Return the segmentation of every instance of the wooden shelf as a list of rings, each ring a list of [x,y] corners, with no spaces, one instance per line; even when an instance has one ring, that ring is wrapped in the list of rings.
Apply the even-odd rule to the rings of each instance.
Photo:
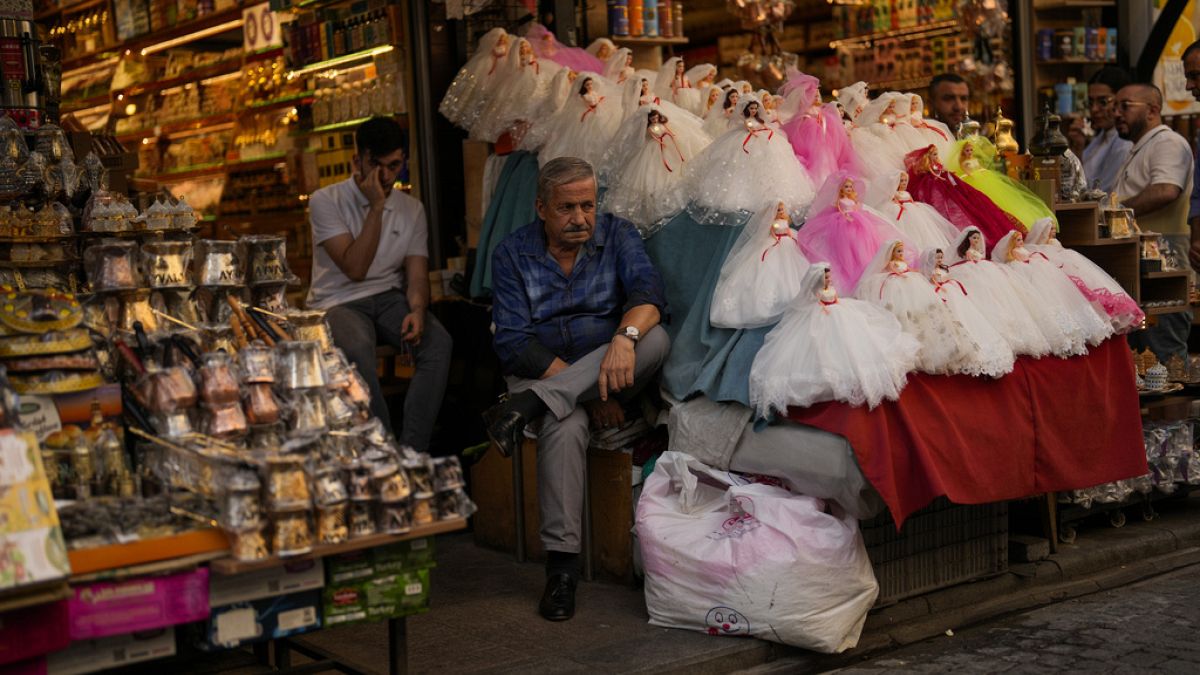
[[[122,90],[117,90],[112,93],[123,93],[129,96],[133,96],[156,93],[171,88],[193,83],[198,83],[202,80],[240,72],[242,63],[241,59],[230,59],[190,70],[186,74],[153,82],[132,85]]]
[[[925,37],[930,33],[957,28],[961,25],[957,19],[951,19],[912,27],[874,33],[835,40],[829,46],[834,49],[843,46],[864,46],[868,43],[883,39],[908,38],[916,38]]]
[[[1141,277],[1148,279],[1182,278],[1188,277],[1190,273],[1187,271],[1162,271],[1160,272],[1153,272],[1143,273]]]
[[[64,74],[79,67],[89,65],[102,53],[129,50],[135,52],[152,45],[181,37],[242,18],[242,8],[240,3],[231,8],[208,14],[202,17],[158,31],[154,31],[131,38],[122,43],[115,44],[90,53],[77,56],[63,62],[62,69]]]
[[[645,37],[623,36],[611,36],[610,39],[617,45],[648,46],[684,45],[689,43],[688,37]]]
[[[275,557],[259,561],[242,562],[230,557],[214,560],[210,566],[213,572],[224,575],[231,575],[278,567],[299,560],[317,559],[328,556],[372,548],[414,539],[460,530],[466,527],[466,519],[459,518],[437,522],[427,526],[413,528],[410,532],[403,534],[378,534],[349,540],[340,544],[317,546],[310,552],[302,555],[283,558]]]
[[[34,20],[38,22],[59,14],[76,13],[80,12],[105,4],[108,0],[84,0],[83,2],[79,2],[64,6],[59,6],[47,9],[34,15]]]
[[[221,125],[232,124],[236,118],[235,113],[222,113],[201,118],[170,123],[137,131],[123,133],[116,136],[119,141],[139,141],[144,138],[149,138],[161,136],[170,136],[187,131],[197,131]]]
[[[1178,313],[1192,310],[1191,306],[1187,304],[1181,304],[1163,307],[1142,307],[1143,312],[1148,316]]]
[[[1116,6],[1116,0],[1034,0],[1034,10],[1041,10],[1074,9],[1099,8],[1107,8]]]
[[[1098,202],[1092,201],[1087,201],[1083,202],[1056,202],[1053,208],[1056,211],[1062,211],[1090,210],[1094,208],[1098,208]]]
[[[1060,237],[1060,240],[1063,245],[1071,248],[1080,247],[1107,246],[1113,246],[1127,244],[1138,244],[1137,238],[1116,238],[1067,240]]]
[[[296,106],[308,102],[304,99],[310,99],[314,96],[314,91],[306,91],[269,101],[253,103],[243,107],[240,112],[242,113],[270,111],[279,108]]]
[[[1054,66],[1057,65],[1115,65],[1117,61],[1113,60],[1072,59],[1050,59],[1046,60],[1039,60],[1035,61],[1036,65]]]
[[[191,179],[198,178],[221,175],[225,174],[226,170],[226,163],[222,161],[197,166],[148,177],[157,183],[170,182],[178,182]]]
[[[80,100],[65,101],[61,113],[65,115],[92,108],[111,102],[111,94],[108,92]]]

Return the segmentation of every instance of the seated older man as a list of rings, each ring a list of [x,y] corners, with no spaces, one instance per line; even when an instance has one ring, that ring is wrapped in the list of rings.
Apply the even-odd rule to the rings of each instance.
[[[555,622],[572,618],[580,547],[589,427],[608,428],[625,422],[621,404],[650,380],[668,354],[669,340],[659,322],[665,307],[663,282],[644,251],[639,233],[631,223],[606,214],[596,218],[597,187],[593,167],[582,159],[566,157],[548,161],[539,174],[536,204],[538,220],[507,236],[493,253],[494,344],[506,374],[510,398],[485,413],[489,436],[506,457],[519,448],[524,428],[532,423],[538,430],[538,485],[542,543],[547,553],[547,584],[538,610],[544,618]]]

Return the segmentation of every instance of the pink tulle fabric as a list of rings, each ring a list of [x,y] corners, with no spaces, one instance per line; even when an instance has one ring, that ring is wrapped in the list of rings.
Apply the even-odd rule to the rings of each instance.
[[[558,41],[550,31],[540,24],[535,24],[528,31],[525,37],[530,42],[535,54],[539,59],[552,61],[577,72],[590,72],[603,73],[605,69],[605,64],[582,48],[565,46]]]
[[[857,205],[842,212],[836,202],[806,220],[796,237],[797,244],[808,261],[829,261],[835,287],[843,294],[848,295],[853,292],[859,280],[881,246],[889,240],[905,241],[905,237],[894,227],[872,211],[865,210]],[[915,248],[905,243],[906,258],[911,266],[915,265]]]
[[[1016,223],[987,196],[939,166],[938,174],[915,170],[920,158],[929,149],[919,149],[905,157],[909,175],[908,191],[914,200],[924,202],[932,206],[957,228],[961,231],[970,226],[978,227],[985,238],[989,255],[993,245],[1014,229],[1025,229]]]
[[[1104,288],[1091,288],[1079,277],[1072,275],[1067,275],[1079,290],[1094,306],[1098,306],[1111,318],[1118,321],[1122,325],[1130,326],[1132,330],[1141,324],[1145,317],[1144,313],[1137,304],[1130,296],[1122,294],[1116,294]]]
[[[828,103],[820,107],[820,117],[800,113],[780,127],[786,134],[796,156],[817,185],[821,184],[826,177],[840,170],[858,175],[862,173],[857,156],[835,105]]]

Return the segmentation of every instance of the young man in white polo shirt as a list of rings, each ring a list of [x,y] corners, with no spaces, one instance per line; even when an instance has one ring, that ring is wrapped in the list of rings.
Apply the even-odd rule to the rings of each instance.
[[[424,208],[418,200],[392,187],[405,164],[405,131],[391,118],[376,117],[365,122],[356,130],[352,178],[313,192],[309,204],[314,246],[312,281],[307,301],[308,307],[326,310],[333,340],[357,367],[370,387],[372,412],[390,429],[392,421],[377,378],[376,344],[385,342],[397,349],[410,349],[415,359],[415,371],[405,399],[400,442],[426,452],[444,393],[451,355],[452,339],[435,317],[426,314],[429,302],[427,226]]]
[[[1161,114],[1163,102],[1161,91],[1152,84],[1131,84],[1123,87],[1116,93],[1114,113],[1119,136],[1134,143],[1118,173],[1115,191],[1123,204],[1134,211],[1139,227],[1144,231],[1161,233],[1174,249],[1185,253],[1190,250],[1191,240],[1188,218],[1189,203],[1193,185],[1193,153],[1187,140],[1162,122]],[[1130,344],[1136,348],[1149,348],[1164,365],[1173,355],[1187,359],[1187,344],[1193,314],[1189,311],[1160,315],[1156,326],[1130,336]]]

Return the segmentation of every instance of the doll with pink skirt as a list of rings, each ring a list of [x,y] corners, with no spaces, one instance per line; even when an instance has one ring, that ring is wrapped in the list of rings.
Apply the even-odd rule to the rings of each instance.
[[[831,104],[822,105],[818,78],[794,70],[781,88],[780,93],[784,98],[783,111],[784,122],[781,128],[785,132],[797,158],[806,169],[815,183],[820,184],[838,170],[859,174],[857,156],[835,105]],[[794,114],[788,120],[788,114],[794,110]]]
[[[853,292],[870,262],[883,244],[890,240],[908,240],[878,212],[862,204],[859,196],[864,190],[863,182],[851,173],[839,171],[827,179],[812,204],[809,217],[797,235],[797,244],[808,260],[822,260],[831,262],[836,285]],[[909,264],[915,264],[915,247],[907,246],[911,258]]]

